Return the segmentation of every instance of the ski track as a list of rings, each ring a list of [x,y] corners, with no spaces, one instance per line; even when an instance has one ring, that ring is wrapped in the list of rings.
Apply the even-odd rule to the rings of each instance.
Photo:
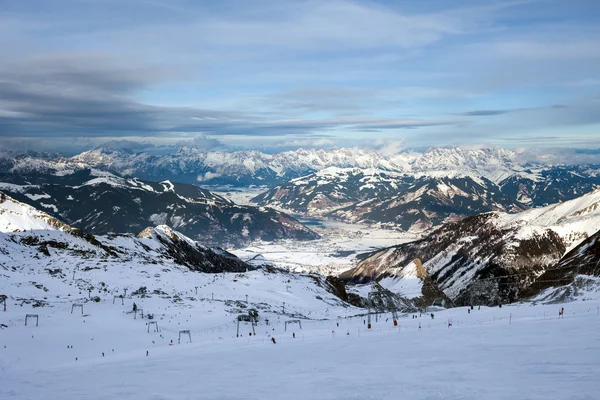
[[[596,375],[600,368],[600,344],[597,333],[600,328],[599,301],[581,301],[567,304],[564,320],[556,318],[560,305],[534,306],[527,304],[474,310],[469,315],[465,307],[438,312],[433,320],[425,315],[414,320],[409,314],[399,319],[400,327],[393,327],[390,315],[381,316],[371,331],[364,329],[363,316],[303,322],[303,330],[294,327],[296,338],[292,338],[291,328],[284,332],[284,316],[268,327],[262,322],[257,328],[257,336],[235,338],[235,324],[225,325],[220,332],[193,334],[192,343],[177,344],[176,328],[163,322],[162,340],[159,333],[146,333],[145,321],[124,313],[131,306],[104,302],[85,305],[87,316],[71,315],[68,306],[57,307],[40,319],[40,327],[22,325],[22,309],[1,314],[20,323],[0,331],[0,399],[111,399],[120,398],[165,400],[186,399],[484,399],[596,399],[600,384]],[[270,334],[277,338],[277,345],[270,342]],[[186,317],[176,314],[180,323]],[[453,327],[446,326],[449,319],[453,321]],[[175,345],[167,345],[172,338]]]

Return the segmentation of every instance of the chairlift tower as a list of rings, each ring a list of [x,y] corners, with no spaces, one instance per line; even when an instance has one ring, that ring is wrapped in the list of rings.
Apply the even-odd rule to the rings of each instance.
[[[182,343],[181,342],[181,336],[182,334],[185,335],[187,334],[189,338],[189,343],[192,343],[191,335],[190,330],[181,330],[179,331],[178,344]]]
[[[75,308],[80,308],[82,316],[84,312],[83,309],[83,304],[72,304],[71,313],[72,315]]]
[[[35,318],[36,320],[36,328],[39,324],[39,318],[38,314],[26,314],[25,321],[25,326],[27,326],[28,319],[31,318]]]
[[[151,321],[147,323],[148,327],[148,334],[150,331],[150,326],[154,326],[154,332],[159,332],[159,328],[157,322],[158,321]],[[190,340],[191,342],[191,337]]]
[[[254,325],[255,326],[257,322],[255,318],[252,315],[248,314],[237,315],[237,326],[236,337],[239,337],[239,332],[240,322],[249,322],[251,326],[253,335],[257,335],[255,333]]]
[[[291,320],[285,321],[285,331],[287,331],[287,328],[288,324],[298,324],[301,331],[302,329],[302,325],[300,320],[298,319],[294,319],[296,320]]]

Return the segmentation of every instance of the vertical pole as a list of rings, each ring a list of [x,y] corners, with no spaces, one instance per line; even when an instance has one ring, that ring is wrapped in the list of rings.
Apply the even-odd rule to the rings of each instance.
[[[246,299],[246,304],[248,304],[248,297],[247,293],[245,297]]]
[[[195,286],[195,294],[197,295],[198,286]]]
[[[283,302],[282,309],[282,313],[285,314],[285,302]]]
[[[214,300],[214,293],[211,293],[211,300]]]
[[[510,313],[509,325],[513,324],[512,323],[512,313]]]

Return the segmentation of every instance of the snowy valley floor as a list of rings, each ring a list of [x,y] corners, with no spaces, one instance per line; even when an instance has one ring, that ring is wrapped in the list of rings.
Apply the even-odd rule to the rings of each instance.
[[[307,225],[321,235],[320,239],[309,241],[283,240],[273,243],[259,243],[240,249],[228,249],[233,253],[244,260],[253,260],[250,262],[260,265],[262,261],[293,272],[307,272],[325,275],[337,275],[344,271],[354,267],[358,263],[357,256],[402,243],[415,240],[419,237],[415,234],[391,230],[387,230],[360,225],[322,219],[310,219],[310,221],[318,221],[318,225]],[[306,223],[307,219],[300,218],[301,222]]]
[[[284,331],[284,316],[267,327],[262,320],[256,336],[248,337],[249,326],[244,326],[242,338],[236,338],[234,323],[193,335],[191,344],[184,340],[178,346],[176,322],[183,324],[188,318],[183,309],[172,313],[160,333],[147,333],[146,320],[134,319],[127,312],[130,306],[108,302],[86,303],[86,316],[70,314],[70,304],[46,312],[38,327],[30,321],[27,327],[23,326],[24,310],[8,310],[1,319],[10,321],[11,326],[0,331],[0,399],[142,399],[146,400],[207,399],[597,399],[600,394],[600,302],[582,301],[565,304],[565,318],[557,319],[559,305],[546,306],[526,304],[476,310],[469,315],[465,307],[435,313],[435,318],[402,316],[399,327],[393,327],[390,314],[384,316],[367,331],[362,317],[344,317],[320,321],[304,320],[302,331],[296,326]],[[278,340],[272,345],[269,334]]]

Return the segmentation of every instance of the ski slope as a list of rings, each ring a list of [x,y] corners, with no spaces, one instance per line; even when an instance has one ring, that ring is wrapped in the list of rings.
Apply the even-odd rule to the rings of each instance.
[[[437,312],[433,320],[427,315],[414,319],[409,314],[400,318],[398,327],[393,326],[390,315],[383,315],[367,330],[362,316],[341,313],[323,320],[303,320],[302,331],[296,326],[284,330],[285,315],[273,316],[268,327],[263,319],[256,328],[256,336],[248,336],[249,325],[242,330],[242,336],[237,338],[234,323],[192,334],[192,344],[186,339],[177,345],[177,330],[193,321],[199,327],[219,322],[208,313],[192,312],[185,307],[156,310],[166,315],[159,321],[161,332],[147,332],[146,320],[128,314],[132,299],[123,305],[106,302],[85,304],[85,315],[70,314],[70,305],[65,303],[45,312],[38,327],[33,324],[23,325],[24,309],[12,307],[0,317],[12,326],[0,331],[0,399],[157,399],[387,399],[596,399],[600,385],[597,374],[600,369],[600,344],[597,333],[600,328],[599,301],[590,300],[565,304],[565,316],[560,320],[557,315],[561,305],[522,305],[475,309],[469,314],[466,307]],[[270,336],[276,337],[277,344],[271,343]]]

